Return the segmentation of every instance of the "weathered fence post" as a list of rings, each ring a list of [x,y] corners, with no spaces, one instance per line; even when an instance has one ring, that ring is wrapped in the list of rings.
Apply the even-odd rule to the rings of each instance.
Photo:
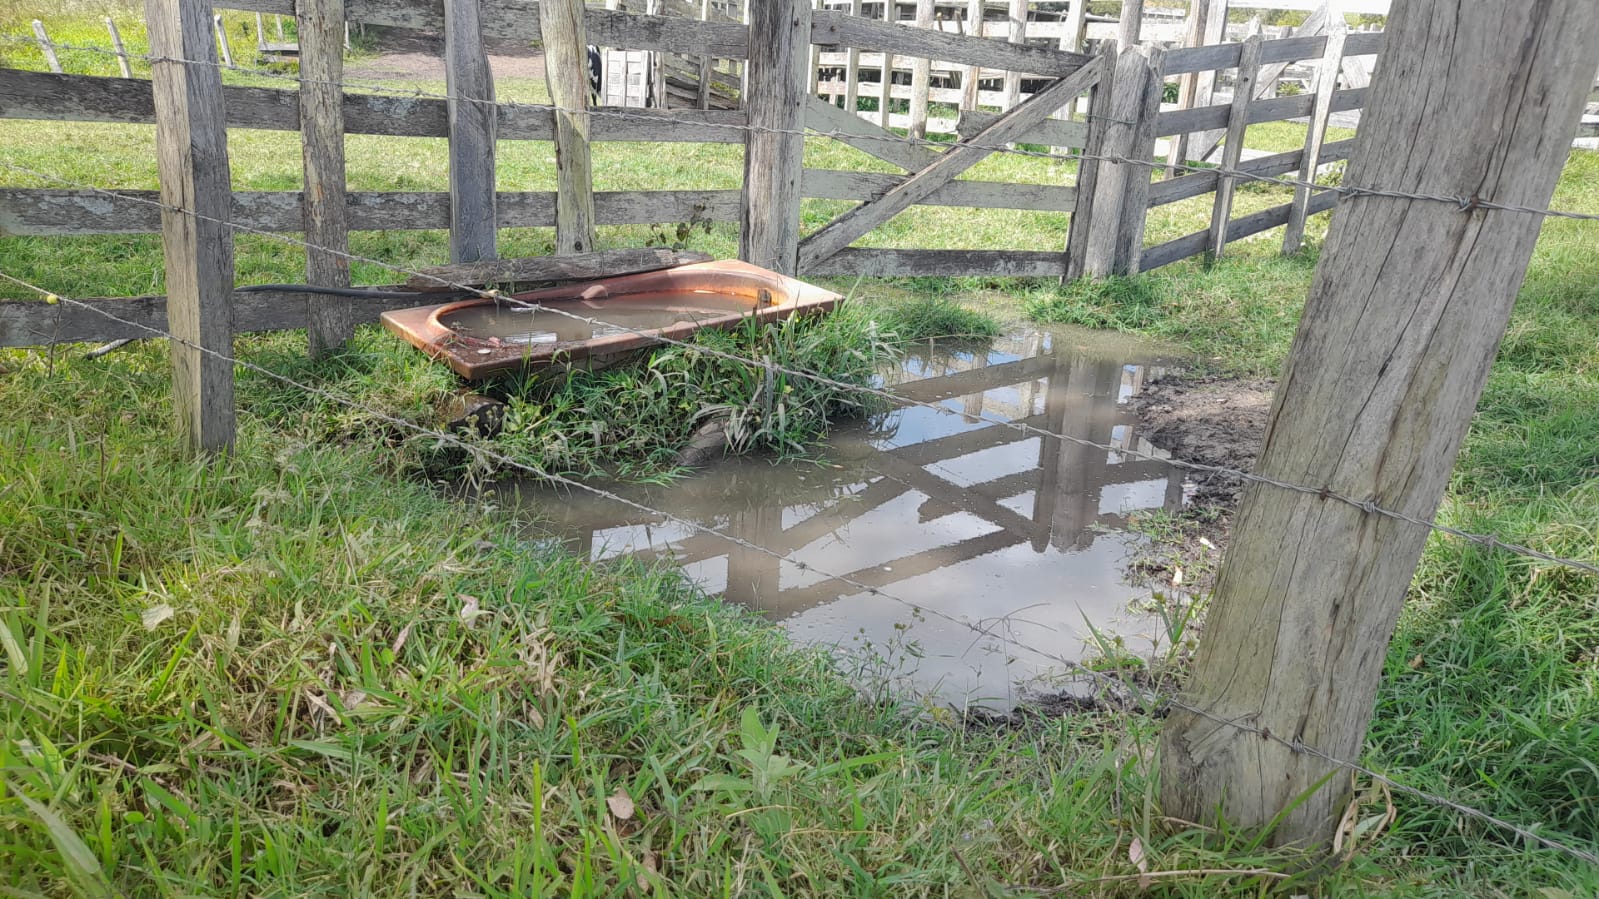
[[[590,117],[587,112],[589,87],[587,78],[586,37],[583,0],[545,0],[538,5],[546,62],[546,77],[555,111],[555,147],[558,182],[556,213],[556,254],[563,255],[592,252],[595,248],[596,234],[590,149]]]
[[[496,258],[497,211],[495,189],[496,112],[493,83],[481,32],[478,0],[444,0],[446,81],[448,97],[450,206],[451,210],[450,242],[451,262],[470,262]]]
[[[803,69],[808,60],[811,30],[811,0],[769,0],[750,5],[748,58],[749,92],[746,106],[751,129],[746,133],[745,170],[741,210],[740,259],[786,274],[796,274],[799,233],[805,92],[808,80]]]
[[[1161,77],[1163,50],[1143,44],[1119,53],[1109,101],[1109,120],[1099,153],[1131,160],[1099,165],[1092,203],[1092,224],[1088,232],[1082,273],[1095,278],[1111,274],[1135,274],[1138,270],[1152,167],[1136,163],[1152,161],[1162,84]]]
[[[1123,49],[1136,45],[1140,39],[1142,19],[1145,5],[1144,0],[1123,0],[1118,27],[1118,43]]]
[[[63,71],[53,43],[49,38],[43,22],[35,18],[32,22],[32,28],[35,34],[37,42],[51,72],[60,75]]]
[[[213,18],[213,25],[217,42],[220,48],[223,65],[229,68],[235,67],[228,38],[226,34],[221,13],[214,13]]]
[[[132,78],[132,73],[128,55],[118,29],[113,19],[109,16],[104,19],[116,55],[118,60],[121,77],[126,78]]]
[[[847,49],[846,60],[846,84],[844,100],[844,108],[852,115],[858,113],[860,49],[852,46]],[[863,0],[851,0],[850,15],[859,18],[862,14]]]
[[[1339,80],[1344,44],[1348,30],[1341,17],[1329,25],[1324,53],[1316,75],[1314,105],[1305,143],[1299,179],[1304,182],[1314,182],[1319,166],[1320,156],[1331,114],[1331,107]],[[1296,187],[1285,232],[1282,251],[1285,255],[1295,253],[1301,248],[1312,193],[1308,186],[1302,185]]]
[[[351,281],[349,261],[342,80],[343,72],[342,30],[344,23],[344,0],[297,0],[296,9],[299,40],[300,114],[304,184],[302,213],[306,250],[307,284],[332,287],[350,287]],[[309,352],[314,359],[340,347],[354,334],[355,316],[348,299],[312,294],[306,299]]]
[[[963,74],[961,110],[974,110],[979,109],[981,66],[973,64],[967,67]],[[966,31],[971,36],[980,37],[984,36],[985,0],[969,0],[965,13]]]
[[[1223,43],[1225,39],[1229,0],[1204,0],[1208,4],[1203,19],[1203,29],[1201,33],[1201,46],[1211,46]],[[1174,160],[1178,165],[1193,159],[1204,159],[1213,151],[1222,133],[1218,128],[1184,136],[1188,145],[1184,157]],[[1200,107],[1211,105],[1218,73],[1213,69],[1199,72],[1196,79],[1193,106]]]
[[[1091,235],[1099,220],[1094,210],[1099,174],[1105,164],[1097,158],[1104,150],[1106,133],[1112,123],[1111,105],[1118,62],[1118,48],[1114,42],[1104,42],[1099,52],[1100,74],[1098,82],[1093,86],[1088,106],[1087,136],[1084,142],[1084,152],[1078,163],[1075,205],[1070,218],[1063,283],[1087,276],[1088,246]],[[1113,219],[1110,227],[1116,227]]]
[[[891,119],[890,106],[893,79],[894,55],[889,49],[883,48],[880,75],[879,125],[885,129],[889,128]],[[891,24],[897,21],[897,0],[884,0],[884,21]]]
[[[1240,59],[1230,111],[1221,168],[1234,171],[1242,160],[1249,110],[1259,69],[1263,39],[1258,33],[1245,39],[1240,52]],[[1212,260],[1221,258],[1226,242],[1236,180],[1234,176],[1222,174],[1218,176],[1214,200],[1209,242],[1209,250]]]
[[[926,137],[931,74],[931,59],[924,56],[914,57],[912,65],[912,88],[909,109],[908,137],[920,140]],[[934,28],[934,0],[917,0],[916,9],[915,27],[925,29]]]
[[[1200,713],[1174,708],[1164,727],[1161,754],[1162,812],[1175,818],[1239,829],[1277,825],[1269,840],[1276,845],[1325,846],[1350,792],[1350,778],[1323,757],[1294,750],[1300,743],[1337,759],[1359,760],[1388,644],[1429,530],[1330,498],[1252,484],[1247,487],[1184,699]],[[1543,218],[1522,212],[1392,196],[1350,195],[1339,205],[1278,392],[1256,473],[1424,519],[1434,516],[1508,319]],[[1345,185],[1537,208],[1549,203],[1599,48],[1599,20],[1589,0],[1550,0],[1535,4],[1486,4],[1468,0],[1394,4],[1385,54],[1364,119]]]
[[[1028,14],[1028,0],[1009,0],[1008,13],[1009,30],[1007,38],[1008,43],[1015,44],[1025,43]],[[1004,76],[1003,88],[1004,92],[1002,109],[1008,111],[1020,103],[1020,90],[1021,82],[1020,73],[1013,70],[1007,70]]]
[[[234,244],[230,222],[232,200],[223,99],[209,3],[204,0],[145,0],[151,56],[167,58],[152,62],[152,87],[156,119],[157,159],[162,207],[161,214],[167,293],[168,329],[174,337],[171,347],[175,409],[180,440],[188,451],[198,453],[225,450],[233,444],[235,429],[233,362],[211,353],[231,356],[233,328]]]

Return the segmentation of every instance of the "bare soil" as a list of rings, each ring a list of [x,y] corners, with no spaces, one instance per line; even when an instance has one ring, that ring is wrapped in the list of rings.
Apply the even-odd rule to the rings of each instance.
[[[398,29],[372,28],[373,36],[379,51],[378,56],[351,64],[346,69],[346,76],[351,79],[370,79],[443,80],[445,76],[442,35]],[[491,39],[486,40],[490,67],[496,78],[545,78],[544,57],[542,51],[522,42]]]
[[[1148,387],[1134,401],[1143,436],[1181,461],[1251,471],[1261,446],[1275,388],[1274,381],[1186,377],[1165,377]],[[1244,483],[1240,477],[1218,473],[1190,472],[1190,478],[1197,488],[1193,498],[1193,505],[1231,512]]]

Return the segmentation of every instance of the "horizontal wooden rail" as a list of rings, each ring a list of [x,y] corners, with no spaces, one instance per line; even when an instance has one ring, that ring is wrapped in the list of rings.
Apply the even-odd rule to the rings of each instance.
[[[127,338],[149,338],[155,336],[145,328],[168,329],[166,296],[147,296],[131,298],[100,298],[81,300],[89,309],[67,304],[48,305],[40,301],[0,301],[0,347],[39,346],[53,343],[102,342]],[[281,330],[306,327],[308,302],[343,303],[356,323],[375,322],[384,311],[426,304],[426,299],[391,299],[336,297],[293,291],[235,291],[231,296],[234,333]],[[131,323],[119,323],[93,310],[99,310]],[[404,290],[403,286],[377,289],[384,290]]]
[[[838,11],[816,10],[812,17],[812,42],[819,45],[851,47],[913,57],[932,58],[953,63],[1057,77],[1070,75],[1092,60],[1091,56],[1022,44],[1011,44],[1001,40],[962,35],[857,17]]]
[[[1162,112],[1156,119],[1156,136],[1166,136],[1226,127],[1229,121],[1231,104],[1225,104]],[[1313,93],[1301,95],[1255,100],[1247,107],[1247,125],[1306,117],[1312,112],[1315,100]],[[1364,108],[1369,94],[1369,87],[1336,91],[1331,106],[1333,113]]]
[[[1145,272],[1205,252],[1211,239],[1210,232],[1205,229],[1144,249],[1140,260],[1140,271]],[[1227,226],[1226,239],[1230,242],[1264,231],[1287,224],[1292,204],[1285,204],[1258,211],[1230,221]],[[1313,196],[1309,203],[1309,213],[1314,214],[1332,209],[1337,204],[1338,194],[1331,191],[1324,191]]]
[[[1061,277],[1065,270],[1065,255],[1059,252],[989,250],[916,250],[861,248],[846,248],[800,271],[804,276],[845,276],[864,275],[870,277],[911,276],[984,277]]]
[[[79,75],[61,75],[0,68],[0,118],[140,124],[153,124],[156,119],[150,81]],[[630,109],[623,115],[606,115],[602,110],[593,115],[591,139],[600,141],[743,143],[746,118],[743,111]],[[346,133],[414,137],[446,137],[448,133],[447,100],[345,92],[343,102]],[[272,88],[224,86],[224,102],[228,127],[294,131],[300,128],[298,91]],[[497,108],[497,133],[500,139],[551,140],[554,133],[552,109],[540,105],[502,105]]]
[[[59,236],[98,234],[159,233],[160,209],[146,201],[159,201],[157,191],[118,191],[116,197],[92,190],[0,189],[0,236]],[[680,191],[595,191],[596,222],[604,226],[691,221],[738,221],[739,190],[684,190]],[[349,230],[417,230],[444,229],[450,227],[449,194],[445,192],[353,192],[348,195]],[[256,230],[293,233],[303,228],[300,191],[246,192],[233,193],[233,220]],[[502,192],[497,194],[497,228],[548,227],[555,225],[555,192]]]
[[[1075,187],[998,182],[955,180],[942,185],[918,205],[1010,209],[1055,212],[1066,212],[1075,203],[1077,192]],[[904,182],[905,176],[851,171],[805,169],[800,183],[803,196],[813,198],[866,201],[875,198]]]
[[[1214,171],[1197,171],[1177,178],[1160,181],[1151,185],[1149,195],[1149,209],[1206,194],[1215,190],[1218,176]],[[1272,177],[1298,172],[1303,158],[1303,148],[1241,162],[1237,167],[1238,171],[1262,177]],[[1323,144],[1319,160],[1324,164],[1349,158],[1355,145],[1355,138]]]
[[[1162,75],[1193,73],[1238,67],[1240,61],[1242,44],[1231,43],[1199,47],[1174,49],[1165,54]],[[1267,64],[1319,59],[1324,51],[1326,35],[1316,35],[1263,42],[1260,63]],[[1385,32],[1363,32],[1348,35],[1345,44],[1345,57],[1379,54],[1383,44]]]

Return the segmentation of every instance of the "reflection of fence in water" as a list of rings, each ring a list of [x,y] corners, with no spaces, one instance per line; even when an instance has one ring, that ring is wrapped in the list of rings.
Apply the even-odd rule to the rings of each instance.
[[[800,552],[908,494],[927,497],[915,510],[920,523],[963,512],[997,529],[872,563],[835,577],[784,587],[778,558],[704,534],[624,549],[623,554],[643,558],[669,558],[686,567],[727,557],[727,594],[783,618],[808,608],[860,593],[860,584],[883,588],[1025,543],[1035,552],[1084,550],[1093,544],[1099,529],[1124,527],[1131,508],[1176,508],[1182,500],[1182,477],[1172,466],[992,424],[898,444],[874,434],[852,466],[829,485],[807,485],[812,495],[797,498],[758,492],[754,502],[724,504],[715,510],[717,529],[787,556]],[[1160,452],[1137,435],[1123,401],[1140,390],[1150,368],[1047,350],[1041,337],[995,342],[993,354],[929,357],[923,364],[940,374],[920,379],[901,371],[888,378],[894,391],[911,399],[947,403],[968,424],[978,424],[977,414],[1000,415],[1044,430],[1152,454]],[[977,455],[1031,442],[1039,442],[1034,464],[974,482],[948,468],[958,460],[984,467]],[[667,524],[636,516],[605,521],[589,520],[570,541],[575,552],[606,556],[618,529]],[[903,438],[904,425],[886,430]]]

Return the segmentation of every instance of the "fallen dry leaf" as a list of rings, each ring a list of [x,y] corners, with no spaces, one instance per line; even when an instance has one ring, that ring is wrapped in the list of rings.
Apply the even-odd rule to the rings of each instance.
[[[142,624],[147,631],[153,630],[165,621],[174,616],[175,612],[172,606],[164,603],[144,609],[141,615]]]
[[[618,787],[615,793],[607,798],[606,802],[612,814],[620,820],[627,820],[633,816],[635,809],[635,804],[623,787]]]

